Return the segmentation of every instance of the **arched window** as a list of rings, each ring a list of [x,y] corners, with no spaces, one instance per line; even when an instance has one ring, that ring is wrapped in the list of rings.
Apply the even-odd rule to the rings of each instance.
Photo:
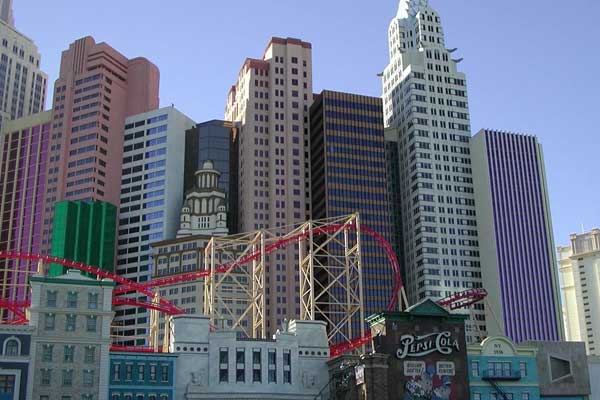
[[[3,354],[6,356],[11,356],[15,357],[20,355],[20,343],[18,339],[16,338],[10,338],[5,342]]]

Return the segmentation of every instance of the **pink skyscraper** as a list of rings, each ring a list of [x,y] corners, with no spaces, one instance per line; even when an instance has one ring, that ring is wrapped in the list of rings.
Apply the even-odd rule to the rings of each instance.
[[[119,206],[122,168],[124,123],[126,117],[159,108],[159,69],[145,58],[129,59],[105,43],[96,43],[92,37],[84,37],[76,41],[62,54],[60,74],[55,83],[53,106],[53,123],[51,135],[44,213],[42,248],[46,251],[50,248],[53,208],[56,201],[64,200],[105,201]]]

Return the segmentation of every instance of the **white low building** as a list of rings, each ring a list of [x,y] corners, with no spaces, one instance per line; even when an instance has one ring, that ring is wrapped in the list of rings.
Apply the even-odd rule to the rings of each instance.
[[[318,321],[292,321],[275,334],[272,339],[238,339],[235,332],[211,332],[208,317],[183,315],[174,317],[171,326],[171,338],[169,352],[178,354],[176,369],[176,399],[314,399],[327,384],[329,377],[327,366],[329,351],[325,323]]]

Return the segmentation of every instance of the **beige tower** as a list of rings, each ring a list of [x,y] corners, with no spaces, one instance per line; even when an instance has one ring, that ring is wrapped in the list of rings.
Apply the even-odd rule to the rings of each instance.
[[[308,169],[305,165],[309,149],[308,136],[308,108],[312,102],[312,69],[311,44],[297,39],[271,38],[261,59],[246,59],[242,66],[236,83],[229,92],[226,108],[226,119],[239,125],[239,196],[238,211],[239,230],[243,232],[264,229],[280,229],[304,221],[309,211]],[[299,313],[297,259],[296,250],[291,248],[269,257],[266,273],[266,284],[267,332],[273,332],[284,318],[295,318]]]

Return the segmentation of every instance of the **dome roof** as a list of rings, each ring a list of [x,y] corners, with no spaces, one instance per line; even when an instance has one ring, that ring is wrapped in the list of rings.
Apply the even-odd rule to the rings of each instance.
[[[212,160],[208,160],[204,161],[202,169],[214,169],[214,164]]]

